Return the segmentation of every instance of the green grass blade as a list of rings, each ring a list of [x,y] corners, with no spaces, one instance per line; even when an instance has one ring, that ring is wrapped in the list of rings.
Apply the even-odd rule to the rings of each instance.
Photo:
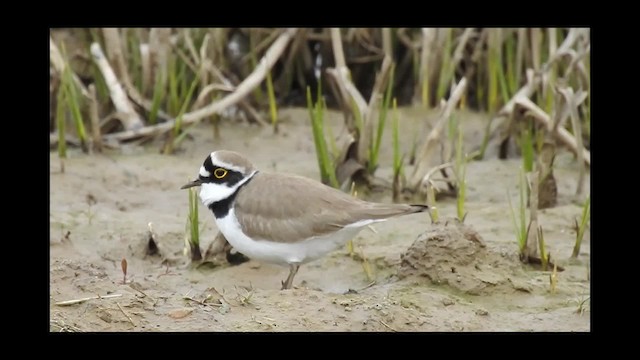
[[[188,107],[193,96],[193,94],[198,84],[199,80],[196,76],[192,82],[190,87],[186,95],[183,100],[178,116],[176,117],[176,121],[174,125],[174,135],[178,135],[181,129],[182,123],[182,117],[186,111]]]
[[[168,69],[168,75],[169,95],[168,110],[170,114],[174,116],[178,113],[179,105],[178,84],[177,65],[177,61],[174,56],[170,58]]]
[[[314,106],[313,101],[312,103],[311,91],[309,87],[307,87],[307,103],[309,110],[312,125],[312,129],[317,158],[322,182],[338,189],[339,185],[335,174],[335,170],[328,154],[326,142],[324,136],[324,106],[319,85],[318,99]]]
[[[58,137],[58,153],[60,158],[66,158],[66,127],[65,106],[64,91],[62,85],[58,89],[57,99],[56,114]]]
[[[547,271],[548,265],[548,255],[546,252],[545,244],[544,239],[544,235],[542,226],[538,226],[537,233],[538,231],[538,240],[542,269],[543,271]]]
[[[151,110],[150,111],[149,120],[150,124],[156,124],[157,120],[157,116],[162,102],[164,100],[165,92],[162,85],[163,83],[162,78],[163,74],[157,73],[156,75],[153,94]]]
[[[200,233],[199,229],[198,208],[197,194],[195,188],[190,188],[188,192],[189,200],[189,212],[188,216],[189,238],[189,243],[191,251],[191,257],[192,261],[198,261],[202,259],[202,257],[199,245],[199,237]]]
[[[585,229],[586,231],[586,225],[590,217],[590,194],[586,200],[584,205],[581,220],[579,226],[577,230],[576,239],[572,255],[573,258],[577,258],[579,254],[582,240],[583,240]]]
[[[73,76],[70,65],[67,59],[66,50],[63,42],[61,48],[61,50],[65,63],[65,67],[62,76],[62,82],[61,86],[64,88],[65,94],[65,98],[67,102],[67,106],[70,110],[75,124],[77,133],[83,149],[87,152],[87,137],[80,108],[81,106],[81,99],[76,88],[76,84],[74,83]]]
[[[466,180],[465,181],[466,174],[466,156],[464,155],[463,138],[463,134],[458,125],[457,129],[456,156],[455,164],[456,174],[458,181],[457,208],[458,219],[463,223],[465,216]]]
[[[520,178],[519,198],[520,222],[520,246],[523,252],[526,246],[527,236],[526,213],[526,196],[528,188],[527,182],[524,171],[520,171]]]
[[[532,128],[523,129],[521,139],[521,148],[523,160],[523,167],[524,171],[528,173],[533,171],[534,153],[533,137],[532,132]]]
[[[442,65],[437,91],[437,102],[444,98],[445,94],[447,90],[450,86],[450,82],[453,72],[451,60],[452,52],[452,37],[453,29],[446,29],[447,33],[444,48],[442,52]]]
[[[132,73],[132,77],[134,85],[141,93],[145,93],[146,89],[143,89],[142,78],[142,61],[140,51],[140,41],[138,36],[132,29],[128,29],[126,37],[128,48],[129,46],[130,62],[128,68]]]
[[[525,180],[524,173],[521,169],[519,176],[519,200],[518,217],[512,202],[509,190],[507,189],[508,202],[509,204],[514,231],[518,245],[520,254],[524,254],[527,238],[526,215],[526,210],[525,212],[526,205],[525,192],[526,194],[525,186],[527,186]]]
[[[397,100],[394,96],[393,103],[393,132],[392,136],[393,152],[393,167],[394,177],[401,174],[402,166],[402,161],[400,153],[399,138],[399,119],[397,105]]]
[[[368,170],[370,174],[373,174],[378,165],[379,152],[383,133],[385,128],[387,117],[388,110],[390,106],[391,99],[391,95],[393,90],[394,82],[394,74],[395,64],[392,64],[390,71],[390,76],[384,98],[379,113],[378,125],[375,142],[373,141],[370,159],[368,166]]]

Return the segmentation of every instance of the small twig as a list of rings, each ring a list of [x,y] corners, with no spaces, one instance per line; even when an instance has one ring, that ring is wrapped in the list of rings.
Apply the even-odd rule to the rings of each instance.
[[[106,299],[120,297],[123,295],[121,294],[114,294],[110,295],[100,296],[101,295],[96,296],[83,298],[64,301],[59,302],[55,303],[55,305],[60,306],[67,306],[82,303],[90,300],[99,299]]]
[[[136,325],[133,321],[131,317],[127,314],[118,302],[116,302],[116,305],[134,327],[136,327]]]
[[[378,320],[379,322],[390,330],[394,332],[396,332],[398,331],[394,329],[387,324],[383,321],[382,320]]]

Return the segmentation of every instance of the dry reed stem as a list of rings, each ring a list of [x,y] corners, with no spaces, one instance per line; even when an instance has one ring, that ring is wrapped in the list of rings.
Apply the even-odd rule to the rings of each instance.
[[[355,86],[348,76],[349,71],[346,66],[338,66],[334,69],[328,68],[326,72],[335,79],[344,101],[347,104],[351,103],[349,96],[353,99],[363,121],[363,128],[358,140],[358,163],[365,164],[369,158],[369,149],[373,136],[374,121],[373,116],[373,111],[388,80],[392,62],[391,58],[385,56],[380,72],[376,75],[376,79],[368,105],[365,101],[364,98]],[[352,124],[347,124],[347,128],[353,128]],[[341,52],[341,46],[336,50]],[[334,32],[331,34],[336,36]],[[336,58],[340,57],[337,54]]]
[[[435,173],[445,169],[448,168],[453,167],[454,164],[451,162],[447,162],[431,168],[424,176],[421,181],[420,187],[421,186],[426,186],[430,183],[432,183],[431,178]],[[449,181],[447,178],[445,181]]]
[[[552,122],[549,116],[539,107],[529,99],[525,97],[517,99],[516,105],[521,106],[527,109],[533,117],[536,120],[546,127],[549,132],[554,134],[561,143],[565,144],[577,157],[579,147],[576,139],[569,131],[562,127],[557,128],[557,131],[553,132]],[[584,148],[582,148],[584,163],[588,166],[590,166],[590,151]]]
[[[414,101],[422,102],[422,90],[425,86],[424,82],[427,82],[426,86],[429,87],[431,77],[433,70],[430,65],[433,52],[432,46],[435,36],[435,29],[431,28],[422,28],[422,37],[421,50],[420,65],[419,78],[416,83],[416,87],[414,91]],[[427,99],[427,104],[429,103],[429,99]]]
[[[515,66],[515,74],[522,74],[523,65],[526,46],[528,40],[526,34],[526,28],[518,28],[517,33],[518,40],[517,41],[516,63]],[[515,75],[518,76],[520,75]]]
[[[346,62],[342,42],[340,30],[339,28],[330,28],[331,35],[332,47],[335,61],[337,70],[346,67]]]
[[[275,38],[281,34],[283,30],[281,29],[277,29],[269,32],[266,37],[259,42],[252,50],[255,54],[258,54],[268,47],[269,44],[273,42]],[[240,63],[245,63],[250,60],[251,56],[251,52],[249,52],[240,59]],[[260,30],[258,29],[252,29],[249,31],[256,30]],[[255,33],[259,35],[257,31]]]
[[[232,92],[237,89],[229,79],[225,77],[223,73],[211,62],[207,62],[203,64],[205,70],[209,71],[213,75],[223,82],[224,85],[216,85],[221,90]],[[268,126],[269,124],[251,104],[248,100],[243,98],[239,101],[238,105],[247,113],[256,120],[257,123],[262,126]],[[206,100],[206,93],[213,91],[208,89],[211,84],[202,89],[193,107],[195,109],[201,108],[201,101]],[[222,87],[228,88],[226,90]]]
[[[531,97],[538,87],[542,79],[542,76],[548,72],[555,61],[556,61],[562,56],[568,53],[571,48],[580,37],[588,35],[589,29],[577,28],[572,28],[563,42],[557,50],[541,68],[539,72],[531,70],[527,70],[528,81],[502,108],[496,115],[493,120],[503,120],[494,122],[497,124],[491,131],[491,138],[493,138],[498,130],[506,128],[505,123],[508,122],[514,109],[516,102],[522,99]]]
[[[120,35],[118,28],[102,28],[102,30],[105,46],[106,54],[108,59],[117,78],[124,83],[131,83],[123,53],[123,48]]]
[[[452,91],[449,99],[445,104],[442,112],[434,127],[428,135],[420,150],[416,159],[416,166],[409,182],[409,187],[415,191],[418,191],[422,180],[429,170],[430,163],[445,126],[454,108],[461,98],[465,91],[467,84],[467,80],[463,77]]]
[[[143,127],[143,123],[140,117],[134,109],[111,67],[98,43],[92,43],[90,49],[94,60],[101,72],[108,88],[110,92],[110,96],[115,107],[118,112],[123,113],[120,118],[126,130],[132,130]]]
[[[361,164],[366,164],[369,160],[370,154],[369,150],[374,136],[374,112],[385,88],[389,78],[389,74],[392,66],[393,61],[391,57],[385,56],[380,71],[376,76],[375,81],[366,111],[362,117],[364,124],[363,134],[360,135],[358,146],[358,162]]]
[[[91,127],[93,142],[93,149],[99,152],[102,152],[102,141],[99,123],[98,102],[94,83],[89,85],[90,99],[90,115]]]
[[[349,79],[349,71],[347,67],[343,66],[344,67],[329,68],[325,71],[335,79],[345,102],[349,105],[350,101],[349,95],[353,99],[360,113],[362,119],[364,119],[366,115],[367,108],[367,104],[365,100],[355,86]]]
[[[576,95],[571,87],[566,88],[559,88],[558,91],[564,97],[566,105],[569,110],[572,123],[572,127],[575,135],[574,138],[576,141],[576,147],[579,149],[583,149],[582,128],[577,110],[578,108],[578,104],[576,104]],[[584,166],[580,166],[579,171],[578,182],[576,190],[576,195],[581,195],[583,191],[585,175],[585,171]],[[584,152],[580,151],[577,151],[578,164],[584,164]]]
[[[61,77],[66,67],[66,64],[60,52],[52,38],[50,36],[50,62]],[[75,73],[72,70],[71,72],[74,82],[80,90],[82,94],[85,98],[91,98],[87,89]]]
[[[391,29],[389,28],[382,28],[382,41],[384,54],[389,57],[393,60],[394,55],[393,57],[392,38]]]
[[[140,43],[139,48],[141,59],[142,86],[143,92],[145,92],[152,88],[152,81],[151,83],[152,75],[152,71],[151,54],[149,44],[145,43]]]
[[[531,38],[531,50],[533,65],[534,70],[540,70],[541,52],[541,45],[542,41],[541,34],[541,28],[530,28]]]
[[[170,42],[171,28],[152,28],[149,32],[149,37],[150,59],[152,65],[153,71],[151,82],[152,85],[157,83],[157,77],[159,76],[161,82],[159,86],[165,88],[168,75],[169,52],[171,47]]]
[[[297,29],[287,29],[270,47],[254,71],[238,85],[235,91],[222,99],[203,108],[184,114],[182,120],[182,125],[184,126],[198,122],[204,118],[220,112],[228,107],[237,103],[246,97],[256,87],[263,81],[267,73],[284,51],[291,38],[295,35]],[[171,130],[176,120],[172,119],[166,122],[152,126],[148,126],[135,130],[129,130],[107,135],[104,138],[108,140],[116,140],[120,141],[142,136],[148,136],[162,133]]]
[[[465,47],[467,43],[471,38],[475,31],[475,28],[465,28],[464,32],[460,37],[458,44],[455,49],[453,55],[451,62],[453,63],[451,69],[456,69],[463,58],[464,52]]]

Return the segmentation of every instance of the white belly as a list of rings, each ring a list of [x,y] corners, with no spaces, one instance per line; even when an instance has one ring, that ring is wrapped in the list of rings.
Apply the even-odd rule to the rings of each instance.
[[[219,229],[231,245],[238,251],[250,258],[260,261],[284,265],[295,263],[302,264],[319,258],[345,245],[347,241],[351,239],[365,226],[373,222],[383,221],[385,220],[367,220],[346,227],[334,233],[324,236],[316,237],[295,243],[281,243],[263,240],[253,240],[244,234],[235,216],[233,207],[227,216],[221,219],[216,219],[216,223]]]

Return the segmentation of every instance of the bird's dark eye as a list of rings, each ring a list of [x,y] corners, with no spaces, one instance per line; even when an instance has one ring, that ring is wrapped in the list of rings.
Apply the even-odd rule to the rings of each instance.
[[[218,168],[214,170],[214,175],[217,179],[221,179],[225,177],[227,175],[228,171],[226,169],[220,168]]]

